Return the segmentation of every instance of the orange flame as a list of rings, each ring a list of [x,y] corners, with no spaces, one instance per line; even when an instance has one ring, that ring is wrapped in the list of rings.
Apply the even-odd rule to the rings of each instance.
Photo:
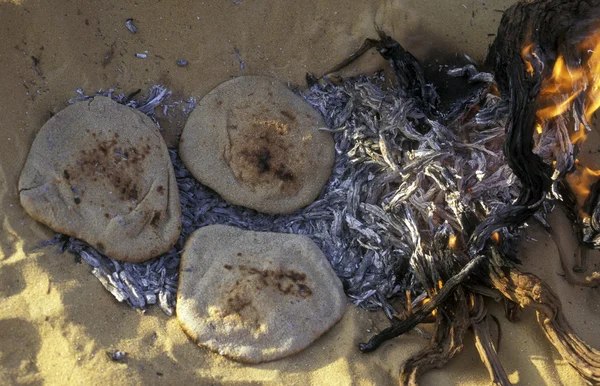
[[[494,232],[491,236],[491,239],[497,244],[499,244],[500,240],[500,236],[498,232]]]
[[[582,58],[581,62],[575,65],[570,65],[563,56],[558,56],[555,62],[550,76],[542,80],[538,109],[536,113],[537,120],[535,128],[536,135],[541,135],[549,121],[563,115],[569,121],[568,111],[573,108],[575,101],[581,97],[585,104],[582,108],[585,119],[590,124],[593,115],[600,107],[600,31],[599,31],[584,39],[575,47],[580,53]],[[590,193],[591,186],[600,179],[600,170],[592,170],[582,165],[576,160],[574,172],[567,175],[566,180],[575,194],[581,216],[586,217],[582,207]],[[521,51],[521,55],[524,62],[526,71],[531,75],[534,70],[533,60],[537,58],[536,47],[527,40]],[[577,127],[573,127],[570,134],[570,140],[575,145],[580,145],[587,137],[586,128],[582,122]],[[495,234],[491,237],[495,242],[499,242],[499,235]],[[551,163],[556,166],[556,160]]]
[[[533,49],[535,44],[531,43],[524,46],[521,51],[521,55],[525,63],[527,72],[531,75],[533,75],[534,71],[533,67],[529,58],[531,57],[534,51]]]
[[[536,125],[536,132],[541,135],[543,130],[542,126],[538,123]]]
[[[591,186],[600,179],[600,170],[592,170],[584,166],[577,160],[576,160],[574,172],[567,175],[566,180],[571,187],[576,197],[578,206],[580,209],[590,193]],[[583,217],[587,217],[585,213],[580,213]]]
[[[457,237],[454,235],[450,235],[449,240],[449,246],[451,249],[455,249],[456,247]]]
[[[543,80],[540,95],[540,108],[536,114],[542,128],[544,122],[562,115],[573,106],[574,102],[581,94],[585,94],[584,116],[589,123],[593,114],[600,106],[600,32],[585,39],[578,47],[580,52],[590,54],[582,66],[574,67],[568,66],[563,56],[559,56],[555,62],[551,76]],[[578,145],[586,139],[585,127],[581,123],[580,127],[575,128],[571,136],[571,142]],[[533,45],[529,44],[524,47],[521,52],[525,61],[527,71],[530,72],[531,64],[526,58],[536,54],[531,52]],[[541,129],[536,126],[536,132],[541,133]]]

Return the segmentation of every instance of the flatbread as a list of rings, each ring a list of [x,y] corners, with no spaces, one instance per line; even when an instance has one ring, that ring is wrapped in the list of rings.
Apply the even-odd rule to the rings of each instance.
[[[237,361],[255,363],[275,360],[297,353],[309,345],[342,318],[346,305],[346,299],[341,282],[334,272],[326,258],[313,241],[303,235],[248,231],[229,226],[214,225],[201,228],[192,234],[186,244],[180,265],[180,278],[177,299],[177,317],[184,330],[198,344]]]
[[[247,76],[233,79],[218,86],[204,97],[190,116],[182,134],[180,144],[181,159],[197,180],[215,190],[228,202],[272,214],[290,213],[309,204],[315,200],[330,176],[335,156],[334,142],[330,133],[318,129],[326,126],[321,115],[299,96],[295,94],[282,83],[272,78],[260,76]]]
[[[34,141],[19,180],[19,189],[21,204],[30,216],[58,232],[81,239],[111,257],[124,261],[137,262],[147,260],[168,251],[177,240],[181,230],[181,211],[176,181],[167,148],[155,124],[144,114],[104,97],[96,97],[90,100],[74,104],[61,111],[44,124]]]

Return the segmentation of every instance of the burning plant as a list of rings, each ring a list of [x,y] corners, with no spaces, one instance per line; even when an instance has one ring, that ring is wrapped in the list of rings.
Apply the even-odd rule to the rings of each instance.
[[[537,277],[520,271],[515,247],[524,223],[534,217],[551,230],[544,218],[554,205],[561,204],[569,209],[584,247],[600,248],[600,173],[583,166],[577,155],[594,113],[600,106],[600,1],[539,0],[518,3],[505,12],[495,41],[486,60],[495,75],[479,73],[471,66],[451,71],[452,75],[466,75],[479,86],[449,111],[439,111],[435,91],[426,82],[419,62],[395,41],[380,31],[380,40],[366,40],[364,46],[332,71],[342,68],[373,47],[390,62],[396,81],[395,88],[385,89],[367,78],[345,79],[339,85],[327,80],[313,86],[310,99],[337,126],[351,131],[356,144],[351,153],[386,171],[374,175],[375,192],[369,190],[359,218],[378,217],[386,222],[378,237],[391,239],[396,253],[410,255],[410,264],[417,282],[411,289],[423,288],[414,301],[408,291],[406,311],[386,329],[359,347],[364,353],[374,350],[387,340],[405,333],[424,321],[434,319],[435,331],[430,346],[407,361],[401,369],[401,384],[414,384],[421,373],[429,368],[441,366],[462,349],[463,337],[470,326],[474,331],[477,348],[494,384],[510,384],[489,337],[485,306],[481,297],[500,294],[509,302],[536,310],[539,323],[547,337],[572,367],[588,382],[600,382],[600,353],[586,345],[571,328],[562,313],[560,301],[551,289]],[[571,270],[582,272],[587,269],[584,255],[577,267],[564,266],[568,280],[573,281]],[[598,274],[594,273],[581,284],[596,285]],[[339,104],[340,94],[347,94],[346,103]]]

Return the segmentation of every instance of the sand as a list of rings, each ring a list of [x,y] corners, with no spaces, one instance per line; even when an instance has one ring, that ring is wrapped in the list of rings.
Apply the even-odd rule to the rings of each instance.
[[[191,343],[175,321],[154,307],[144,315],[116,302],[90,273],[87,265],[75,263],[72,255],[58,255],[53,249],[35,250],[37,243],[53,236],[51,231],[28,217],[18,203],[17,179],[37,131],[51,115],[63,108],[79,86],[89,93],[110,86],[125,94],[160,82],[174,90],[175,95],[200,97],[231,76],[254,74],[271,76],[300,85],[307,70],[319,74],[359,47],[365,37],[375,37],[374,26],[380,26],[433,68],[466,55],[480,62],[500,20],[501,12],[514,1],[485,1],[486,10],[480,0],[446,1],[429,0],[365,1],[275,1],[241,0],[238,5],[231,1],[118,2],[109,2],[0,0],[0,254],[0,384],[28,383],[39,384],[211,384],[384,385],[396,383],[401,362],[427,343],[414,332],[388,343],[374,353],[362,355],[355,346],[387,325],[384,316],[350,307],[341,321],[306,350],[285,360],[254,366],[241,365],[204,350]],[[531,312],[524,312],[519,323],[512,324],[505,320],[501,305],[490,305],[503,327],[500,355],[511,380],[526,385],[583,383],[542,335]],[[525,241],[521,250],[525,268],[543,277],[560,295],[566,315],[576,331],[593,346],[600,347],[598,331],[599,290],[572,287],[563,280],[555,246],[548,235],[533,225],[527,232],[538,241]],[[423,385],[454,384],[475,385],[488,383],[487,375],[468,336],[466,350],[442,369],[432,371],[422,378]],[[350,67],[345,74],[367,72],[386,65],[374,51]],[[104,352],[118,349],[129,353],[126,363],[110,362]],[[558,213],[554,221],[562,235],[570,236],[568,221]],[[132,17],[140,32],[134,35],[124,27],[125,19]],[[175,65],[180,57],[190,62],[184,69]],[[174,137],[177,125],[173,123],[165,135]],[[600,261],[597,253],[591,253],[592,267]],[[598,138],[590,138],[589,147],[595,151]],[[134,54],[147,52],[147,59],[137,59]],[[241,72],[236,49],[245,65]],[[39,59],[37,71],[32,56]]]

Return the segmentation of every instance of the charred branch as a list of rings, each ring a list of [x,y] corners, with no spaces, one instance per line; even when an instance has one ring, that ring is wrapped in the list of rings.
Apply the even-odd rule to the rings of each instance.
[[[361,343],[358,348],[365,353],[373,351],[386,341],[399,336],[411,330],[426,319],[430,314],[449,299],[454,292],[482,262],[486,260],[486,256],[480,255],[468,263],[460,272],[447,281],[436,295],[432,297],[430,301],[426,303],[418,310],[413,310],[413,315],[406,319],[395,323],[374,336],[366,343]]]
[[[427,83],[425,77],[423,69],[416,58],[396,41],[386,34],[381,30],[377,30],[380,39],[366,39],[362,46],[355,52],[346,59],[328,71],[322,76],[316,79],[309,78],[309,84],[318,80],[329,74],[339,71],[352,63],[374,47],[383,58],[389,61],[393,73],[395,77],[398,93],[401,98],[409,98],[420,103],[420,108],[425,115],[430,116],[436,112],[436,107],[439,102],[439,97],[432,85]]]
[[[469,309],[466,296],[462,290],[458,289],[454,294],[454,296],[437,309],[435,332],[428,347],[408,359],[402,366],[400,372],[400,385],[407,385],[413,386],[418,384],[417,380],[420,375],[433,368],[440,368],[456,355],[462,351],[464,338],[470,324],[469,315]]]

